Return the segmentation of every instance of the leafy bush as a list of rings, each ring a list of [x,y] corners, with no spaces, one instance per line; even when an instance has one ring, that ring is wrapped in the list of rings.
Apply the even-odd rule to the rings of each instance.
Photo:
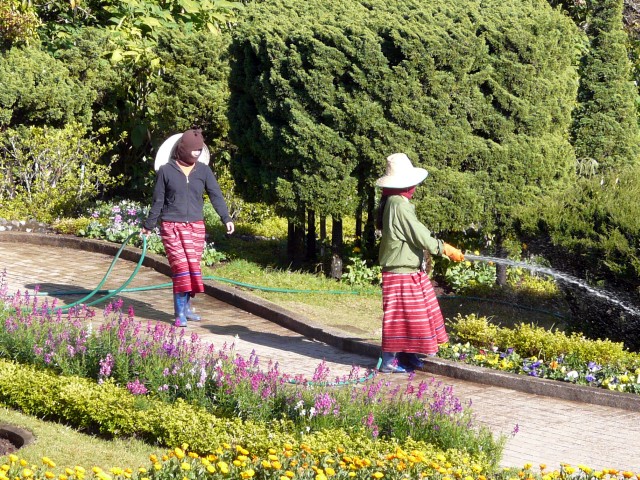
[[[381,285],[382,281],[382,268],[378,265],[369,266],[367,261],[359,255],[356,254],[348,259],[348,262],[345,268],[347,272],[342,275],[342,281],[353,286],[360,286]]]
[[[106,188],[117,184],[120,179],[111,176],[109,167],[101,164],[99,160],[108,147],[96,141],[80,124],[69,123],[62,129],[47,127],[22,127],[18,129],[7,129],[0,137],[0,202],[8,209],[17,204],[32,218],[42,221],[49,222],[58,217],[67,216],[76,212]]]
[[[0,6],[0,48],[7,48],[12,45],[18,45],[37,38],[37,29],[40,25],[39,19],[33,7],[19,0],[4,0]]]
[[[623,344],[606,340],[590,340],[577,333],[568,334],[558,331],[548,331],[543,328],[521,323],[513,329],[499,327],[490,323],[486,317],[479,317],[475,315],[459,316],[451,323],[450,330],[451,335],[463,342],[469,342],[479,348],[487,348],[496,347],[501,350],[512,348],[524,357],[537,357],[548,359],[570,355],[585,363],[592,362],[611,365],[615,367],[634,369],[640,362],[640,355],[626,350]]]
[[[61,128],[72,121],[87,126],[91,119],[92,91],[72,76],[65,64],[46,53],[34,47],[14,48],[0,56],[0,76],[3,80],[3,87],[0,91],[0,129],[4,130],[8,127],[16,128],[20,125],[37,125]]]

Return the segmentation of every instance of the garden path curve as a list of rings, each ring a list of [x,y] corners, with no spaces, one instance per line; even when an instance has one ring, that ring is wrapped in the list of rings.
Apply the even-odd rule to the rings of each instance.
[[[495,432],[509,435],[502,462],[503,466],[521,467],[526,463],[545,464],[551,469],[559,468],[561,463],[586,465],[596,469],[611,468],[640,472],[640,409],[633,405],[620,408],[566,400],[417,371],[417,380],[435,378],[444,384],[453,386],[455,394],[465,403],[472,402],[472,409],[477,420],[487,425]],[[311,377],[319,362],[325,360],[333,375],[348,374],[354,364],[368,369],[376,366],[377,346],[350,337],[348,333],[324,330],[291,312],[283,311],[246,293],[208,281],[207,295],[198,295],[193,302],[204,320],[198,324],[190,323],[187,328],[218,347],[235,342],[236,352],[247,357],[255,350],[264,366],[269,360],[278,361],[283,372]],[[14,232],[0,232],[0,272],[6,269],[9,292],[32,290],[38,285],[41,291],[53,292],[95,288],[107,270],[113,258],[113,247],[103,242],[82,240],[56,235]],[[169,323],[173,321],[172,291],[163,289],[120,294],[125,307],[133,306],[137,320]],[[155,285],[168,282],[166,261],[151,255],[148,260],[128,287]],[[126,280],[135,268],[135,252],[119,261],[103,289],[116,289]],[[80,297],[59,296],[59,303],[70,303]],[[403,382],[404,375],[389,375],[391,382]]]

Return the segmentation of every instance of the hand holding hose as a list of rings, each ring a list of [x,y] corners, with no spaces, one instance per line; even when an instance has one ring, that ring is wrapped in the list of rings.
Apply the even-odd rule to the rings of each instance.
[[[447,243],[444,243],[443,254],[451,260],[455,262],[460,262],[464,261],[464,256],[462,252],[458,249]]]

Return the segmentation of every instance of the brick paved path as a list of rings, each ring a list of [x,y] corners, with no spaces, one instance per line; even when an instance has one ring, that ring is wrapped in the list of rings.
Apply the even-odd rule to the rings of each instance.
[[[593,468],[615,468],[640,472],[640,412],[567,401],[454,379],[435,376],[442,384],[453,385],[455,394],[464,402],[472,401],[472,409],[477,420],[489,426],[494,432],[510,435],[501,465],[520,467],[529,461],[536,465],[543,463],[555,470],[561,463],[589,465]],[[269,360],[277,361],[285,372],[310,377],[320,361],[325,360],[334,376],[349,373],[353,364],[372,369],[376,362],[372,357],[344,352],[318,341],[310,339],[206,295],[198,295],[193,304],[205,320],[199,324],[190,323],[189,329],[218,347],[235,342],[237,352],[246,357],[255,349],[263,365]],[[6,269],[10,292],[40,287],[41,291],[54,292],[94,288],[102,278],[112,260],[111,256],[65,248],[2,241],[0,236],[0,271]],[[172,293],[169,289],[120,294],[125,306],[133,305],[137,319],[171,323],[173,319]],[[149,286],[169,282],[169,277],[143,266],[129,287]],[[130,275],[136,264],[132,262],[120,260],[103,289],[116,289]],[[70,303],[80,297],[76,296],[59,296],[59,302]],[[404,375],[391,375],[392,382],[403,382]],[[434,377],[426,372],[418,372],[418,379]],[[519,432],[514,436],[510,436],[517,424]]]

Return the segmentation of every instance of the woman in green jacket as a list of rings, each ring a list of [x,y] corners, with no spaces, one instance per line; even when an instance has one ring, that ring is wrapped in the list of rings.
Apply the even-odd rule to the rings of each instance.
[[[443,318],[433,287],[424,268],[424,251],[428,250],[431,254],[447,256],[454,261],[463,261],[464,257],[461,251],[432,236],[431,232],[419,221],[415,213],[415,208],[410,201],[417,185],[428,176],[426,169],[414,167],[405,153],[396,153],[387,157],[386,174],[377,180],[376,185],[382,188],[382,197],[378,213],[377,227],[382,231],[379,255],[379,262],[382,268],[383,319],[382,340],[382,363],[379,371],[386,373],[403,373],[415,368],[421,368],[423,363],[418,354],[435,355],[439,345],[448,341]]]

